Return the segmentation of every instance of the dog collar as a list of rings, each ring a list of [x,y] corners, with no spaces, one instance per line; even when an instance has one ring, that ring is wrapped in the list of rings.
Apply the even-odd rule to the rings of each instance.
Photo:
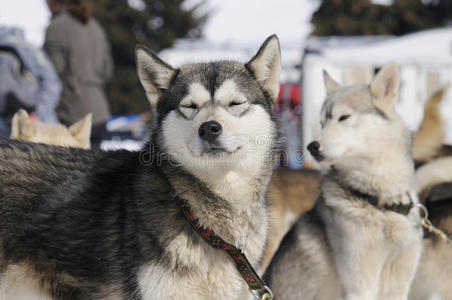
[[[373,206],[377,209],[384,211],[392,211],[401,214],[405,216],[408,215],[411,210],[415,205],[409,193],[406,193],[409,199],[409,204],[394,204],[390,205],[386,204],[382,207],[378,206],[379,202],[378,196],[365,193],[351,187],[340,181],[339,171],[333,164],[332,169],[332,173],[333,178],[336,178],[335,182],[343,189],[349,192],[354,196],[364,200]]]
[[[382,209],[388,211],[392,211],[406,216],[411,210],[414,206],[414,203],[409,193],[407,191],[406,195],[407,195],[409,199],[409,203],[407,204],[394,204],[390,205],[386,204],[381,209],[378,205],[379,201],[379,198],[375,195],[370,195],[349,187],[345,188],[352,193],[355,197],[363,199],[367,201],[368,203],[381,210]]]
[[[213,248],[225,251],[233,260],[236,268],[254,295],[258,297],[262,300],[269,300],[273,299],[273,295],[270,289],[265,284],[253,268],[244,253],[239,249],[225,241],[210,228],[206,228],[200,225],[198,221],[195,217],[187,200],[175,195],[179,207],[184,217],[198,235],[208,244]]]

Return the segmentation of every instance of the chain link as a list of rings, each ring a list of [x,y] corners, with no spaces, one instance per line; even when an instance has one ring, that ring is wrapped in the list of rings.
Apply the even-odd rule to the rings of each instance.
[[[452,241],[446,233],[445,233],[441,230],[435,227],[428,218],[428,212],[426,208],[423,204],[419,203],[416,205],[420,208],[421,212],[421,219],[420,221],[422,226],[430,232],[436,235],[445,241],[448,245],[452,245]]]

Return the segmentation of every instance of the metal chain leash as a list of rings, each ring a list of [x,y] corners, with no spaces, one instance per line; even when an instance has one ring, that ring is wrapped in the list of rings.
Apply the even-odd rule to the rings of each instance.
[[[446,242],[448,245],[452,245],[452,240],[446,233],[434,226],[428,218],[428,212],[426,208],[423,204],[419,203],[417,203],[417,205],[420,209],[422,213],[421,214],[421,219],[420,221],[422,226],[430,232],[436,235]]]

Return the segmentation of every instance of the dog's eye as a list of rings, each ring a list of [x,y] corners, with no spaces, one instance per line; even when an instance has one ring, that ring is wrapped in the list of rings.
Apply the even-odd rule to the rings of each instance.
[[[346,120],[351,116],[349,115],[343,115],[339,117],[338,121],[341,122]]]
[[[191,103],[189,104],[180,106],[183,108],[189,109],[193,109],[194,110],[198,108],[196,104],[195,103]]]
[[[229,106],[230,107],[241,105],[245,103],[247,101],[238,102],[240,101],[234,101],[230,103]]]

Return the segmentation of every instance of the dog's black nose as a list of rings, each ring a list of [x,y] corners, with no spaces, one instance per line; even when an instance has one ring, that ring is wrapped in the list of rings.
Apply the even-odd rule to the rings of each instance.
[[[306,147],[313,156],[317,156],[319,154],[320,150],[320,146],[321,146],[319,142],[315,141],[313,141]]]
[[[198,131],[200,138],[206,141],[211,142],[215,140],[221,133],[222,131],[222,127],[220,123],[212,120],[204,123],[201,125]]]

